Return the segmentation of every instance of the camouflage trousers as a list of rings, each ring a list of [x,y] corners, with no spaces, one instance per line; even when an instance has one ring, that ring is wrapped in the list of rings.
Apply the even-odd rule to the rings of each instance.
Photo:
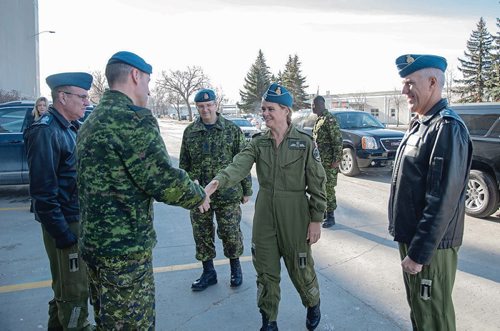
[[[243,236],[240,228],[241,216],[241,209],[239,203],[222,206],[212,205],[209,212],[201,213],[197,210],[192,210],[190,214],[196,248],[196,259],[200,261],[205,261],[214,259],[216,255],[215,244],[215,228],[213,220],[215,214],[217,225],[217,235],[222,240],[225,257],[232,259],[240,257],[243,253]]]
[[[56,248],[55,241],[45,229],[42,224],[43,240],[49,261],[52,278],[52,288],[54,293],[54,297],[49,303],[49,311],[48,330],[92,330],[88,318],[88,288],[86,264],[81,258],[78,252],[78,247],[76,244],[70,247],[63,249]],[[79,222],[69,223],[70,230],[78,236],[79,230]]]
[[[337,168],[333,169],[331,168],[327,168],[331,165],[327,165],[323,164],[326,174],[327,180],[325,188],[326,189],[327,203],[327,207],[326,211],[332,211],[336,210],[337,207],[336,196],[335,188],[337,184],[337,178],[338,170]]]
[[[152,261],[152,250],[145,252],[123,256],[99,259],[98,266],[88,264],[88,272],[91,294],[91,302],[94,306],[94,312],[97,330],[155,330],[155,290]]]

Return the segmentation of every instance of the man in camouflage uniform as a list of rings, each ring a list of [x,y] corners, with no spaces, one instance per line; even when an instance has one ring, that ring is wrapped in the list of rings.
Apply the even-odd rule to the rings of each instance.
[[[196,247],[196,259],[203,262],[203,274],[192,285],[192,291],[203,291],[209,286],[217,283],[217,275],[212,262],[216,255],[214,241],[215,237],[213,218],[215,213],[217,224],[217,233],[223,244],[225,256],[230,259],[231,274],[230,287],[239,287],[242,282],[242,273],[239,258],[243,252],[243,242],[242,233],[240,228],[241,214],[240,202],[246,203],[252,194],[251,177],[249,173],[246,178],[236,185],[218,192],[211,199],[211,210],[206,213],[201,213],[195,209],[191,211],[191,219]],[[179,167],[187,171],[190,177],[199,181],[200,185],[207,185],[219,170],[230,164],[234,156],[242,150],[245,144],[244,135],[239,127],[217,113],[216,97],[214,91],[210,89],[202,89],[195,96],[195,101],[200,117],[188,126],[184,131],[179,161]]]
[[[153,225],[153,200],[192,209],[198,206],[203,209],[208,209],[208,200],[202,188],[190,180],[185,171],[173,168],[160,133],[158,125],[150,110],[145,108],[149,93],[149,84],[152,67],[137,55],[129,52],[117,52],[108,62],[105,73],[110,87],[104,94],[99,104],[83,125],[77,141],[78,162],[77,167],[80,198],[82,225],[80,248],[83,258],[87,262],[92,301],[98,330],[153,330],[155,323],[155,304],[152,251],[156,243],[156,236]]]
[[[327,204],[326,217],[323,223],[323,228],[329,228],[335,224],[335,219],[334,212],[337,206],[335,188],[337,184],[337,179],[338,167],[342,157],[342,138],[339,126],[335,118],[325,107],[325,99],[319,95],[314,98],[312,106],[313,111],[318,117],[313,129],[313,138],[317,145],[321,156],[323,166],[327,176],[326,190],[327,198]]]

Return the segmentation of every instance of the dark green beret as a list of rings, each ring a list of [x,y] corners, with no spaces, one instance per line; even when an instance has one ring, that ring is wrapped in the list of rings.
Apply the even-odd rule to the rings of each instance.
[[[67,72],[61,73],[51,75],[46,78],[46,82],[52,91],[59,86],[74,86],[79,87],[86,90],[89,90],[91,86],[93,78],[90,74],[82,72]]]
[[[134,67],[145,73],[150,74],[152,73],[152,66],[144,61],[144,59],[137,55],[131,52],[125,51],[121,51],[116,53],[109,59],[108,64],[120,63],[124,63]]]
[[[288,91],[285,87],[277,83],[272,83],[269,87],[268,89],[263,96],[263,99],[266,101],[276,103],[287,106],[291,108],[293,104],[293,97]]]
[[[399,72],[400,77],[404,78],[409,75],[416,71],[427,68],[435,68],[439,69],[444,72],[447,67],[447,63],[446,59],[440,56],[434,55],[405,54],[397,58],[395,62]]]
[[[196,94],[194,100],[196,102],[203,102],[214,101],[216,98],[215,92],[213,90],[209,89],[200,89]]]

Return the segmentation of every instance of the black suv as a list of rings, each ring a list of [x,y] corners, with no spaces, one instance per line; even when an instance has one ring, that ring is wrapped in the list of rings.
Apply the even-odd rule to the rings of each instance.
[[[340,172],[345,175],[350,176],[356,176],[361,171],[386,171],[391,170],[397,149],[404,135],[401,131],[386,129],[384,125],[380,121],[370,114],[362,111],[352,110],[329,110],[336,118],[341,130],[343,141],[343,154],[340,166]],[[295,113],[292,117],[292,123],[307,133],[311,133],[317,117],[311,110],[303,110]]]
[[[473,157],[467,190],[466,205],[466,213],[471,216],[478,217],[487,217],[494,213],[499,207],[500,197],[500,103],[473,103],[471,104],[457,104],[449,106],[463,119],[467,126],[473,143]]]
[[[0,185],[15,185],[28,184],[29,180],[26,152],[23,137],[24,130],[32,123],[33,119],[32,112],[34,105],[34,101],[15,101],[1,104],[0,105]],[[85,112],[85,116],[80,120],[84,120],[93,109],[93,106],[89,106]]]

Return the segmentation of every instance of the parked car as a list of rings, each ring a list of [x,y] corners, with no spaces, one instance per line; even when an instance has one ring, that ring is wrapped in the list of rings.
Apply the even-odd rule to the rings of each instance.
[[[405,133],[400,131],[388,129],[376,118],[370,114],[362,111],[352,110],[345,110],[333,111],[329,111],[335,116],[339,124],[343,140],[343,154],[340,166],[340,172],[347,176],[354,176],[358,175],[360,171],[388,171],[392,169],[396,151]],[[299,128],[312,135],[312,130],[317,117],[311,110],[303,110],[295,113],[292,117],[292,122]]]
[[[245,118],[231,117],[226,117],[226,118],[234,123],[238,126],[239,126],[243,133],[244,133],[246,141],[250,141],[251,140],[253,135],[262,131],[258,129],[253,125],[246,119]]]
[[[459,114],[468,128],[473,144],[473,153],[472,164],[467,188],[466,205],[466,213],[471,216],[478,217],[488,217],[498,210],[500,203],[500,103],[474,103],[470,104],[455,104],[450,107]]]
[[[32,111],[34,106],[34,101],[15,101],[1,104],[0,105],[0,185],[15,185],[28,184],[29,178],[26,152],[23,137],[23,132],[33,121]],[[89,105],[82,120],[86,119],[94,107]]]

